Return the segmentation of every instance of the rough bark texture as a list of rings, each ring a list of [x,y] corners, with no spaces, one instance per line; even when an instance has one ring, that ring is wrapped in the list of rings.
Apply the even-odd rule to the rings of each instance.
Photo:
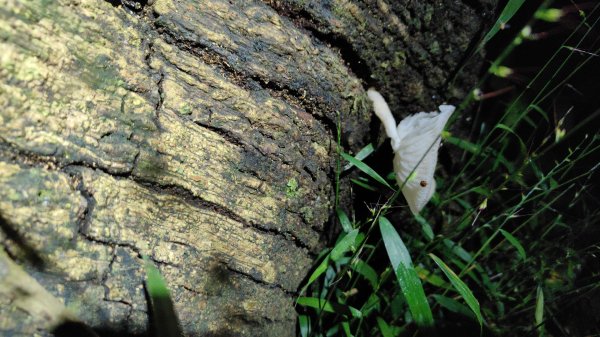
[[[371,118],[364,93],[367,84],[381,88],[395,110],[429,108],[440,101],[462,96],[476,71],[463,72],[450,84],[469,46],[487,24],[479,12],[490,11],[490,1],[434,1],[430,3],[369,1],[291,1],[205,0],[108,1],[92,0],[0,0],[0,214],[3,220],[0,242],[11,256],[25,264],[30,275],[90,325],[143,334],[147,319],[141,253],[155,261],[169,284],[184,331],[196,336],[292,336],[295,330],[294,294],[322,245],[323,232],[333,207],[337,123],[343,131],[343,144],[349,152],[363,145]],[[0,298],[0,334],[23,336],[43,335],[44,320],[17,309],[6,296]],[[38,264],[30,264],[26,251],[34,252]]]

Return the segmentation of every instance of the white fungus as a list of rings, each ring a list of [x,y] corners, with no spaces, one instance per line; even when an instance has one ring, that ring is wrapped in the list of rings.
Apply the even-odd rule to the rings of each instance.
[[[373,103],[375,113],[384,125],[387,135],[391,140],[392,148],[395,154],[393,165],[398,185],[402,187],[402,192],[413,214],[418,214],[433,195],[436,186],[434,176],[440,142],[440,135],[447,121],[456,108],[451,105],[439,105],[439,111],[433,112],[420,112],[403,119],[397,126],[389,108],[383,97],[375,89],[369,89],[367,93]]]

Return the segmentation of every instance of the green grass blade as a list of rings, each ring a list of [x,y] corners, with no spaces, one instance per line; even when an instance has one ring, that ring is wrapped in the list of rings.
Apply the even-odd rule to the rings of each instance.
[[[348,337],[354,337],[350,330],[350,326],[348,322],[343,322],[341,323],[343,331],[345,332],[345,336]]]
[[[341,152],[341,154],[343,158],[355,166],[363,172],[375,180],[387,187],[392,188],[387,181],[371,168],[370,167],[359,160],[346,153]]]
[[[502,229],[500,229],[500,233],[505,237],[507,241],[513,245],[517,250],[518,253],[522,260],[526,260],[526,253],[524,248],[516,237],[515,237],[510,233]]]
[[[433,318],[431,310],[423,289],[421,282],[415,269],[407,249],[399,235],[390,222],[385,217],[379,217],[379,225],[386,250],[406,301],[412,316],[417,325],[426,327],[433,325]]]
[[[333,313],[335,312],[334,308],[330,302],[324,299],[321,299],[313,297],[298,297],[297,302],[297,304],[307,307],[310,307],[317,310],[318,311],[322,311],[326,312]]]
[[[432,241],[434,237],[434,233],[432,228],[431,226],[425,218],[418,214],[416,214],[415,217],[416,221],[421,225],[421,229],[423,234],[428,241]]]
[[[146,274],[146,286],[148,293],[152,298],[165,297],[170,297],[169,291],[166,283],[162,277],[159,271],[151,261],[146,257],[144,257],[145,266]]]
[[[447,143],[454,145],[463,150],[473,154],[477,154],[481,152],[481,147],[478,145],[470,142],[466,140],[462,139],[452,136],[448,136],[443,140]]]
[[[472,292],[468,287],[443,261],[433,254],[428,254],[440,268],[444,273],[450,281],[454,287],[463,298],[469,307],[475,315],[480,325],[484,324],[483,323],[483,319],[481,314],[479,302],[477,300],[474,296]]]
[[[378,275],[375,270],[369,265],[365,262],[359,259],[357,259],[352,265],[353,270],[354,270],[359,274],[363,276],[367,280],[368,280],[373,289],[376,289],[379,283]]]
[[[536,301],[535,314],[535,324],[540,330],[541,331],[544,318],[544,296],[542,288],[538,285],[537,292],[536,297],[537,297]]]
[[[380,317],[378,317],[376,318],[379,329],[380,330],[383,337],[394,337],[393,331],[392,330],[388,324]]]
[[[357,185],[371,191],[377,191],[377,189],[357,179],[351,179],[352,182]],[[365,177],[364,180],[367,180]]]
[[[299,328],[301,337],[308,337],[310,334],[310,317],[306,315],[300,315],[298,316],[299,320]]]
[[[152,324],[152,329],[155,336],[166,337],[177,337],[184,336],[176,314],[174,308],[167,285],[159,271],[148,257],[144,256],[146,275],[146,288],[150,301]]]
[[[340,240],[337,243],[330,253],[330,257],[332,261],[336,261],[340,259],[343,255],[345,253],[350,250],[355,243],[359,230],[355,229],[348,233]]]
[[[372,144],[370,143],[367,145],[357,153],[354,157],[355,158],[361,161],[365,159],[367,157],[373,152],[374,152],[374,148]],[[353,162],[348,164],[343,167],[343,171],[344,171],[348,170],[354,166]]]
[[[324,273],[326,272],[330,260],[330,256],[328,253],[323,259],[319,265],[313,272],[309,278],[308,282],[307,283],[303,288],[301,292],[302,293],[303,292],[314,282]]]
[[[443,307],[450,311],[463,315],[467,317],[475,319],[476,318],[472,311],[468,307],[461,303],[451,298],[441,295],[436,294],[432,295],[433,299]]]
[[[516,13],[523,4],[525,0],[510,0],[506,5],[494,25],[486,35],[483,40],[479,48],[479,50],[497,34],[501,27],[503,27]]]
[[[313,308],[319,312],[321,311],[331,313],[336,313],[348,316],[348,317],[361,318],[362,316],[361,311],[353,307],[337,303],[333,303],[325,299],[313,297],[298,297],[297,301],[296,303],[302,306]]]
[[[342,209],[338,208],[337,207],[336,212],[337,214],[341,225],[343,229],[346,233],[350,232],[353,228],[353,227],[347,215]]]

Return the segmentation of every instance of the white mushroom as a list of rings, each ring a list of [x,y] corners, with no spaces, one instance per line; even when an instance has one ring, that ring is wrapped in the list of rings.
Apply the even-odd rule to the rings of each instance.
[[[384,125],[387,135],[391,140],[392,149],[395,153],[393,164],[397,182],[402,188],[402,192],[413,214],[418,214],[433,195],[436,186],[434,176],[440,142],[440,135],[447,121],[456,108],[451,105],[439,105],[439,112],[420,112],[403,119],[397,126],[389,108],[383,97],[373,89],[369,89],[367,93],[369,98],[373,101],[375,113]]]

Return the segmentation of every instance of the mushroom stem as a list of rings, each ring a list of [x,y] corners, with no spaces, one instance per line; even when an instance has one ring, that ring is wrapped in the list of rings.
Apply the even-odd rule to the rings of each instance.
[[[400,143],[400,139],[397,130],[397,125],[395,120],[392,114],[390,109],[382,95],[374,89],[370,88],[367,92],[369,99],[373,102],[374,112],[384,125],[387,136],[391,139],[391,143],[393,151],[396,152],[399,147]]]

